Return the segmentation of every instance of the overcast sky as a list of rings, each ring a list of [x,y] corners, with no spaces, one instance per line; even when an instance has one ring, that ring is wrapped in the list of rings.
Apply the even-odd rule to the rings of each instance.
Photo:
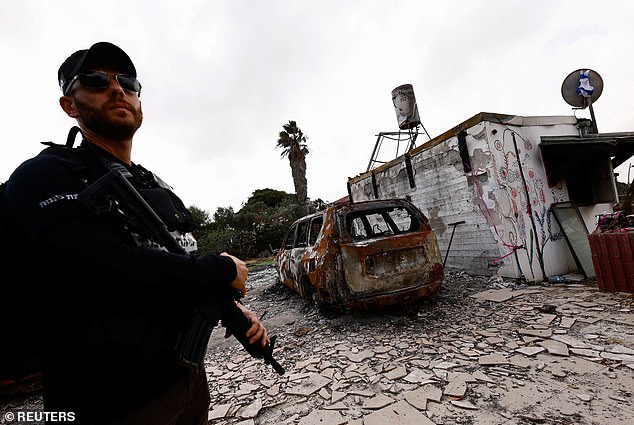
[[[590,116],[588,110],[576,111],[561,98],[561,82],[573,71],[587,67],[602,75],[604,89],[594,108],[599,132],[634,131],[634,108],[632,104],[634,12],[633,1],[541,0],[445,1],[409,0],[360,1],[332,0],[266,0],[93,1],[0,0],[0,73],[2,77],[0,181],[4,181],[22,161],[42,150],[41,141],[65,142],[67,131],[76,123],[64,114],[58,103],[57,69],[66,57],[99,41],[111,41],[130,54],[143,86],[144,123],[134,138],[133,161],[151,170],[175,188],[187,206],[194,205],[212,214],[220,207],[233,207],[236,212],[255,190],[269,188],[294,193],[289,162],[275,146],[281,127],[292,119],[308,136],[307,177],[309,198],[332,201],[347,195],[346,180],[366,171],[379,132],[399,130],[391,95],[393,88],[412,83],[423,126],[432,138],[481,112],[529,116],[564,115]],[[382,144],[381,156],[395,157],[396,142]],[[626,182],[632,159],[617,169],[620,181]],[[419,134],[419,144],[428,137]]]

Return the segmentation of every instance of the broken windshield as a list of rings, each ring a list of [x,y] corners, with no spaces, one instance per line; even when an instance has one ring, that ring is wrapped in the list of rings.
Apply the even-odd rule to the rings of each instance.
[[[346,217],[346,227],[347,231],[354,240],[360,240],[417,231],[420,227],[420,223],[405,207],[392,207],[388,208],[375,209],[351,212]]]

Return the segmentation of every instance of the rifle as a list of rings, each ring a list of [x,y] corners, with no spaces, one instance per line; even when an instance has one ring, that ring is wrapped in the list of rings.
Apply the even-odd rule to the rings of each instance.
[[[208,342],[214,327],[220,322],[243,346],[252,357],[264,359],[265,363],[271,365],[278,374],[283,375],[286,370],[272,357],[276,336],[270,336],[270,342],[263,348],[258,340],[250,345],[245,334],[251,326],[251,322],[236,304],[240,299],[240,293],[232,288],[227,288],[224,292],[207,300],[194,313],[188,326],[180,332],[175,345],[175,356],[183,364],[194,367],[202,366]],[[111,214],[130,226],[144,236],[166,248],[170,252],[185,255],[189,255],[169,231],[162,220],[128,180],[131,175],[125,167],[115,162],[109,163],[110,171],[83,190],[78,195],[78,200],[96,214]]]

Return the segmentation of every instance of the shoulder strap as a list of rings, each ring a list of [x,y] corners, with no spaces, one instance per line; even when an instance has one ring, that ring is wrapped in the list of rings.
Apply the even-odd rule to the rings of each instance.
[[[72,148],[74,144],[76,137],[78,133],[81,133],[81,129],[77,126],[73,126],[70,130],[68,135],[67,137],[66,146]]]
[[[5,215],[6,205],[4,192],[5,192],[6,183],[2,182],[0,185],[0,243],[4,244],[6,243],[5,238],[4,232],[5,222]]]

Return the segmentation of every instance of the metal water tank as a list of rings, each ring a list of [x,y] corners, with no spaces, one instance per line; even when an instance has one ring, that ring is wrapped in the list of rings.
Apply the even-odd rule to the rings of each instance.
[[[405,84],[392,89],[392,99],[397,117],[399,127],[401,130],[415,128],[421,124],[417,105],[412,84]]]

